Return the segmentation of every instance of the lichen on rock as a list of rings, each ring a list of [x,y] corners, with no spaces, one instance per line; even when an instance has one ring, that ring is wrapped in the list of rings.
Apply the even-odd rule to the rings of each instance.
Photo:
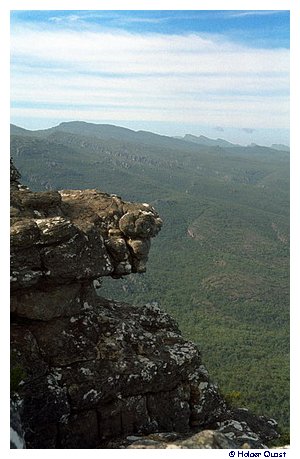
[[[135,306],[101,298],[95,291],[94,283],[101,284],[97,279],[105,276],[120,277],[131,272],[144,272],[150,246],[150,239],[160,232],[162,222],[157,213],[150,205],[124,202],[119,197],[95,190],[71,190],[40,192],[34,193],[19,183],[20,175],[13,167],[11,193],[11,314],[11,345],[14,358],[14,367],[23,371],[18,372],[14,389],[22,403],[21,421],[27,448],[87,448],[106,447],[112,442],[117,443],[128,436],[137,435],[145,440],[131,447],[174,447],[164,440],[183,437],[187,441],[178,447],[225,447],[247,441],[258,447],[277,433],[269,420],[231,411],[210,379],[197,346],[183,338],[175,320],[154,304]],[[201,432],[196,442],[188,439],[192,434],[213,427],[217,433],[209,435]],[[203,446],[206,434],[212,446]],[[156,439],[144,438],[155,433]],[[165,437],[163,432],[176,433]],[[157,436],[163,439],[159,446]]]
[[[11,208],[12,212],[11,221],[12,289],[17,290],[35,285],[62,284],[83,280],[90,280],[109,275],[119,277],[135,272],[144,272],[150,246],[150,238],[156,236],[161,228],[162,222],[157,213],[152,207],[141,204],[128,203],[115,196],[95,190],[66,190],[60,191],[32,192],[18,183],[20,176],[12,164]]]

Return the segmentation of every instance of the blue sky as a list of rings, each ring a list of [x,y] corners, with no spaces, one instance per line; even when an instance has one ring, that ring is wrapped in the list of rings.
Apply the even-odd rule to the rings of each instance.
[[[117,124],[137,130],[144,129],[168,135],[182,135],[186,133],[219,137],[244,144],[254,142],[262,144],[289,143],[289,13],[285,11],[110,11],[27,11],[11,12],[11,119],[13,123],[31,129],[45,128],[65,121],[78,119],[93,122]]]

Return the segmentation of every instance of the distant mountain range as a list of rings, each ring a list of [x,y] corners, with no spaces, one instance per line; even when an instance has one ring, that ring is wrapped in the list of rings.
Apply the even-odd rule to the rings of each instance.
[[[284,151],[288,152],[290,151],[290,147],[286,146],[288,145],[280,144],[272,144],[271,147],[273,149],[275,149],[279,151]]]
[[[186,134],[185,136],[181,137],[175,137],[178,139],[185,140],[183,141],[196,143],[201,145],[217,147],[216,146],[227,148],[230,147],[239,147],[242,145],[234,144],[232,143],[220,138],[216,139],[211,139],[202,135],[198,136],[198,137],[194,135],[190,134]]]
[[[179,136],[175,136],[176,139],[181,140],[211,147],[219,147],[228,148],[237,147],[241,147],[241,145],[232,143],[220,138],[214,139],[209,138],[205,136],[201,135],[197,137],[197,136],[191,134],[187,134],[183,137]],[[272,144],[270,148],[275,149],[279,151],[285,151],[287,152],[291,150],[287,145],[281,144]],[[254,143],[250,143],[249,147],[256,146],[261,146]]]
[[[33,131],[22,128],[15,125],[11,124],[11,135],[16,135],[47,136],[58,131],[62,131],[66,133],[97,137],[98,139],[107,140],[112,140],[125,141],[155,146],[176,147],[183,146],[177,141],[182,141],[208,147],[233,148],[246,148],[239,144],[235,144],[220,138],[212,139],[202,135],[198,136],[187,134],[184,136],[177,136],[173,137],[156,134],[148,131],[136,131],[126,128],[108,124],[97,124],[80,121],[72,121],[70,122],[63,122],[56,126],[48,129]],[[276,149],[274,150],[289,152],[290,148],[286,145],[282,144],[273,144],[269,147],[262,146],[252,143],[247,147],[258,147]]]

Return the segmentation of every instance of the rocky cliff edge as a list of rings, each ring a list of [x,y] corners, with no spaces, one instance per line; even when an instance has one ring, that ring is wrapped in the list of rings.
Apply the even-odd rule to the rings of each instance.
[[[260,447],[276,436],[276,421],[253,415],[245,409],[230,409],[209,377],[197,346],[183,338],[174,319],[153,304],[138,307],[101,298],[95,291],[99,277],[106,276],[118,277],[134,272],[144,272],[152,236],[156,236],[163,223],[151,205],[125,202],[118,197],[95,190],[74,190],[33,192],[20,184],[18,172],[11,163],[11,375],[14,419],[20,419],[16,437],[25,439],[26,448],[169,448],[221,448]]]

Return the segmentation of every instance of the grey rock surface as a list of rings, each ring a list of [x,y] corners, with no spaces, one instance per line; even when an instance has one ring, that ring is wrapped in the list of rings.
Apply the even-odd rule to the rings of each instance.
[[[21,420],[20,413],[20,407],[17,400],[11,400],[10,403],[10,449],[25,449],[26,447],[24,437],[24,432]]]
[[[11,196],[11,287],[14,291],[35,286],[45,289],[48,285],[61,284],[94,279],[104,276],[120,277],[133,272],[144,272],[150,247],[150,238],[156,236],[163,224],[155,210],[147,204],[136,204],[123,201],[118,197],[95,190],[71,190],[39,192],[32,192],[18,183],[19,176],[18,171],[13,167],[11,175],[12,179]]]
[[[11,285],[11,360],[15,390],[22,404],[21,423],[27,448],[104,448],[111,444],[123,447],[122,439],[134,435],[141,437],[140,444],[132,443],[133,448],[152,447],[163,448],[175,439],[183,438],[180,448],[221,448],[244,443],[251,438],[257,447],[276,434],[271,421],[242,412],[232,412],[210,379],[197,346],[183,338],[175,320],[152,303],[137,307],[99,297],[93,287],[100,276],[119,277],[126,274],[144,271],[150,246],[150,238],[159,233],[162,223],[156,211],[149,205],[124,202],[120,198],[95,190],[72,190],[33,193],[20,185],[18,172],[13,168],[11,194],[11,246],[12,262]],[[200,432],[211,428],[215,431],[211,433]]]

